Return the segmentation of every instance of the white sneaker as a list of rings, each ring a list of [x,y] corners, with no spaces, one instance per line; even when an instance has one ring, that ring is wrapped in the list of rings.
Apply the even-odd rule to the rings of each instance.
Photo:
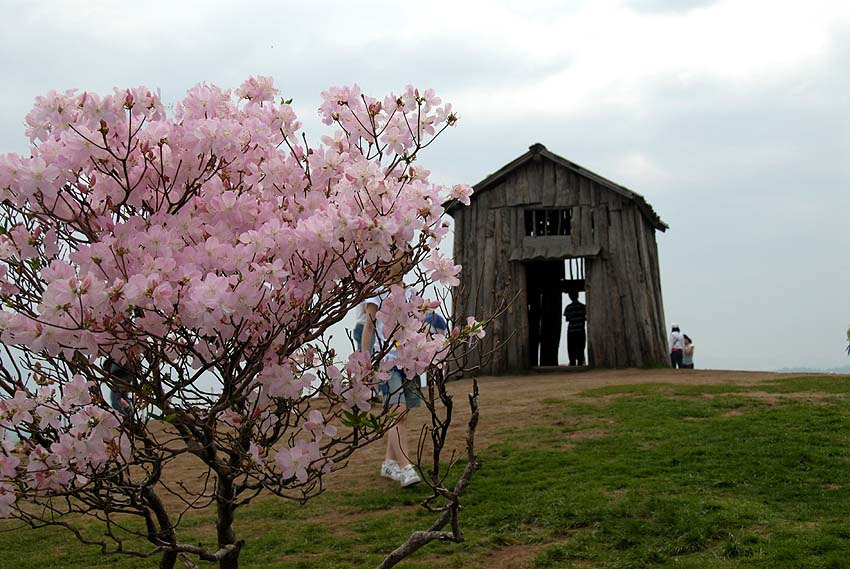
[[[412,464],[409,464],[403,468],[399,472],[400,476],[399,480],[401,487],[405,488],[418,483],[422,481]]]
[[[389,479],[397,481],[401,481],[401,469],[397,462],[392,460],[386,460],[381,466],[380,472],[380,476]]]

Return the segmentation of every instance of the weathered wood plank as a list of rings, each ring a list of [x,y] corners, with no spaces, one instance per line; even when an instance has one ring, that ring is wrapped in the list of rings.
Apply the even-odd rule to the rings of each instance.
[[[555,207],[557,192],[556,165],[552,162],[548,160],[544,160],[540,165],[540,186],[538,190],[541,200],[541,205],[545,207]]]
[[[497,266],[500,261],[496,253],[497,249],[495,236],[496,214],[495,210],[486,210],[485,223],[486,223],[482,280],[481,297],[484,306],[491,310],[495,306],[497,294],[496,283]],[[493,354],[493,349],[497,344],[497,338],[490,334],[483,339],[483,343],[486,353]],[[491,361],[487,363],[491,374],[495,369],[495,362],[490,355]],[[486,317],[483,313],[478,318]]]
[[[486,192],[489,195],[489,207],[495,209],[499,208],[504,207],[505,203],[505,192],[506,188],[505,184],[499,184]]]
[[[601,246],[601,253],[604,257],[606,253],[609,245],[608,209],[606,204],[598,204],[593,208],[594,240],[593,244]]]
[[[529,200],[529,184],[528,167],[523,167],[515,172],[514,176],[512,176],[514,184],[515,198],[514,205],[518,205],[527,204]]]
[[[644,366],[646,356],[651,348],[651,341],[647,334],[646,318],[648,314],[646,291],[639,261],[639,253],[636,240],[636,229],[634,221],[634,206],[622,210],[621,218],[623,223],[624,245],[624,253],[622,257],[625,262],[626,278],[625,282],[628,298],[625,309],[630,342],[629,366]]]
[[[528,307],[528,290],[526,278],[526,272],[524,263],[514,262],[515,274],[519,288],[519,296],[516,301],[515,306],[515,314],[518,324],[516,340],[518,343],[519,363],[523,369],[527,368],[529,357],[529,330]]]
[[[578,197],[575,183],[577,183],[578,178],[568,170],[560,166],[556,166],[555,171],[555,181],[556,189],[552,206],[560,208],[567,208],[575,206],[578,202]]]
[[[635,208],[634,212],[637,242],[639,247],[639,257],[643,279],[643,289],[647,299],[646,329],[644,333],[646,334],[648,345],[646,356],[646,365],[657,365],[665,361],[666,346],[659,342],[659,330],[663,333],[664,323],[659,321],[659,312],[658,299],[655,292],[661,285],[655,280],[652,268],[652,253],[649,241],[650,233],[655,231],[645,221],[641,213]]]
[[[665,318],[657,246],[655,228],[645,222],[644,227],[647,243],[647,249],[649,253],[649,265],[647,271],[651,275],[652,285],[652,291],[655,307],[655,341],[658,346],[657,356],[660,363],[669,364],[668,350]]]
[[[582,206],[590,206],[592,203],[591,195],[592,193],[592,181],[584,177],[580,177],[579,191],[579,195],[578,204]]]

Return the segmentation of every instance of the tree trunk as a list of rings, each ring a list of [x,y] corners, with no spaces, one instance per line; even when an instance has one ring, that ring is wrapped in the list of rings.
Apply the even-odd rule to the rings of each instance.
[[[154,514],[159,525],[159,534],[150,536],[152,543],[159,544],[163,541],[169,544],[176,544],[176,535],[173,526],[162,501],[158,495],[150,485],[143,489],[143,495],[149,507]],[[162,555],[159,565],[160,569],[174,569],[179,555],[175,552],[167,552]]]
[[[233,527],[234,517],[234,505],[235,499],[233,481],[225,475],[219,475],[218,480],[217,505],[218,517],[216,526],[219,549],[235,543],[236,549],[221,559],[219,565],[220,569],[238,569],[238,560],[241,547],[241,543],[236,543]]]
[[[159,565],[160,569],[174,569],[179,555],[175,552],[167,552],[163,554]]]

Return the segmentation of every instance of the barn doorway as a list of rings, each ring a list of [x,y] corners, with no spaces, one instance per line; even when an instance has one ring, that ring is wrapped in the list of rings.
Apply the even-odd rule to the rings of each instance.
[[[525,263],[527,293],[529,362],[530,367],[558,366],[558,354],[561,336],[562,306],[562,284],[565,274],[565,264],[563,260],[531,261]]]
[[[587,308],[585,270],[586,266],[585,257],[564,259],[565,275],[562,283],[561,338],[559,349],[559,359],[560,365],[572,365],[585,366],[588,362],[586,312]],[[577,302],[584,306],[569,308],[570,316],[574,319],[583,315],[586,322],[581,323],[575,322],[571,331],[565,312],[573,301],[570,294],[575,294]]]

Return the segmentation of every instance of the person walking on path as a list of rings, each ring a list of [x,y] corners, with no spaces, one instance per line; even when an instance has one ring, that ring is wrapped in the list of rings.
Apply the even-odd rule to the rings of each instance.
[[[671,359],[671,365],[674,369],[682,367],[684,347],[684,336],[680,331],[679,324],[673,323],[669,340]]]
[[[584,304],[579,302],[577,292],[571,291],[568,296],[572,302],[565,307],[564,312],[564,316],[568,324],[567,337],[567,344],[570,366],[581,366],[585,365],[585,357],[586,335],[585,327],[586,319],[586,308]]]
[[[382,477],[398,481],[402,487],[407,487],[422,481],[410,459],[410,453],[408,444],[407,419],[408,410],[421,405],[422,397],[416,382],[405,377],[402,371],[396,367],[392,367],[388,381],[382,392],[385,407],[391,410],[398,415],[397,423],[386,433],[387,445],[384,461],[379,471]],[[383,301],[389,296],[389,292],[383,292],[366,300],[363,308],[366,315],[362,335],[362,350],[369,356],[368,346],[372,346],[374,353],[382,350],[387,344],[383,322],[376,316]],[[402,279],[405,269],[406,260],[401,260],[394,266],[391,284],[403,285]],[[397,357],[396,348],[392,347],[383,358],[393,362]]]
[[[682,360],[682,363],[681,367],[685,369],[694,369],[693,356],[695,347],[691,338],[687,334],[683,334],[684,344]]]

